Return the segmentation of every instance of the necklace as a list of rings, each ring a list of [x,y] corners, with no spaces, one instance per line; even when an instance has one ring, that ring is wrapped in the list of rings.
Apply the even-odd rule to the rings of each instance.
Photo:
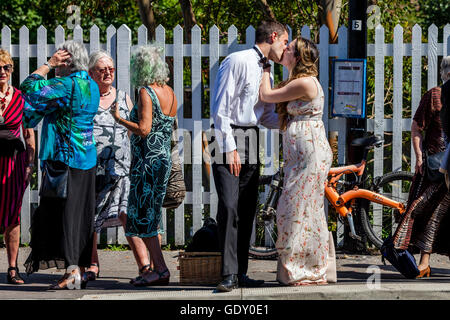
[[[104,97],[110,95],[112,91],[112,90],[111,86],[109,90],[107,93],[101,94],[99,95],[102,97]]]
[[[4,96],[0,98],[0,125],[4,124],[5,120],[4,116],[3,118],[3,113],[5,110],[7,106],[6,103],[7,96],[9,95],[10,91],[10,87],[9,85]]]

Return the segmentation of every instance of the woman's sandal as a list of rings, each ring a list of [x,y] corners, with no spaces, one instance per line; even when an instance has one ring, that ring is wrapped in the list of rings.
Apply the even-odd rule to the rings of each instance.
[[[97,276],[98,278],[100,274],[100,269],[99,264],[95,263],[91,263],[90,267],[97,267],[98,269],[97,273],[96,273],[92,271],[86,271],[85,274],[85,281],[92,281],[96,280]]]
[[[55,284],[49,286],[47,290],[56,290],[75,289],[79,289],[75,285],[71,288],[67,287],[73,278],[73,283],[75,283],[76,279],[77,273],[73,273],[67,274],[67,273]],[[84,279],[82,279],[81,275],[78,274],[80,277],[80,288],[82,289],[86,288],[87,281],[84,281]]]
[[[9,267],[7,270],[7,282],[8,284],[12,284],[19,285],[24,284],[24,280],[20,276],[18,267]],[[15,275],[13,276],[11,276],[10,271],[15,271]],[[23,282],[20,282],[21,281]]]
[[[163,270],[165,271],[159,272],[155,270],[151,272],[158,274],[158,278],[152,281],[148,281],[146,280],[144,274],[141,279],[133,283],[134,286],[138,287],[163,285],[167,285],[169,284],[170,274],[168,269]],[[167,277],[163,277],[164,273],[165,275],[167,272],[168,276]]]
[[[142,275],[146,272],[153,272],[154,270],[152,269],[150,264],[146,264],[148,265],[145,265],[137,271],[139,275],[135,278],[130,280],[129,282],[130,284],[134,284],[136,281],[140,281],[142,279]]]

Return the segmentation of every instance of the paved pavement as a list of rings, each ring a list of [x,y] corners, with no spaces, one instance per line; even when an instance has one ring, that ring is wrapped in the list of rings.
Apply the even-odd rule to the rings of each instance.
[[[338,282],[327,286],[283,287],[276,282],[276,261],[249,260],[249,276],[256,279],[265,279],[265,284],[262,288],[252,289],[236,289],[229,293],[214,293],[215,286],[192,286],[180,285],[177,257],[178,251],[164,251],[164,255],[171,274],[170,286],[137,288],[129,284],[129,280],[137,275],[137,268],[131,251],[115,251],[99,250],[101,266],[100,278],[90,283],[85,290],[72,290],[50,291],[46,290],[49,284],[56,282],[62,275],[62,271],[54,269],[42,270],[27,277],[24,273],[23,263],[30,252],[30,248],[20,248],[19,265],[26,283],[25,285],[17,286],[6,284],[6,252],[3,247],[0,251],[0,299],[18,299],[111,300],[236,300],[279,300],[354,299],[361,300],[384,299],[450,299],[450,260],[445,256],[433,255],[431,259],[432,277],[427,279],[413,280],[405,279],[388,264],[384,266],[379,255],[353,255],[338,253],[337,266]]]

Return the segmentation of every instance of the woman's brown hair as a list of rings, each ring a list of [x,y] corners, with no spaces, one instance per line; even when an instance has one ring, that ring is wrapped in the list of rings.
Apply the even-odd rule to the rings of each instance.
[[[296,40],[294,56],[297,58],[297,62],[295,66],[292,70],[290,74],[288,79],[280,83],[277,88],[283,87],[293,80],[298,78],[310,76],[316,77],[318,74],[318,66],[319,52],[315,44],[311,41],[305,38],[298,36]],[[286,101],[277,104],[276,110],[279,115],[280,129],[285,130],[287,125],[288,119],[287,107],[288,101]]]

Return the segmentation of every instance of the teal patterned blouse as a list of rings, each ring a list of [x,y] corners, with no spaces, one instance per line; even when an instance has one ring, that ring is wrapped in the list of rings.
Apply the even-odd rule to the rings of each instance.
[[[98,108],[100,98],[99,87],[86,71],[77,71],[66,77],[54,78],[46,80],[40,75],[32,74],[25,79],[20,86],[27,103],[24,108],[23,124],[27,128],[35,127],[43,118],[39,159],[61,161],[73,168],[86,170],[93,168],[96,164],[97,156],[95,142],[93,134],[93,120]],[[70,110],[70,100],[72,92],[72,79],[74,80],[73,109],[71,125],[69,123],[71,115]]]

